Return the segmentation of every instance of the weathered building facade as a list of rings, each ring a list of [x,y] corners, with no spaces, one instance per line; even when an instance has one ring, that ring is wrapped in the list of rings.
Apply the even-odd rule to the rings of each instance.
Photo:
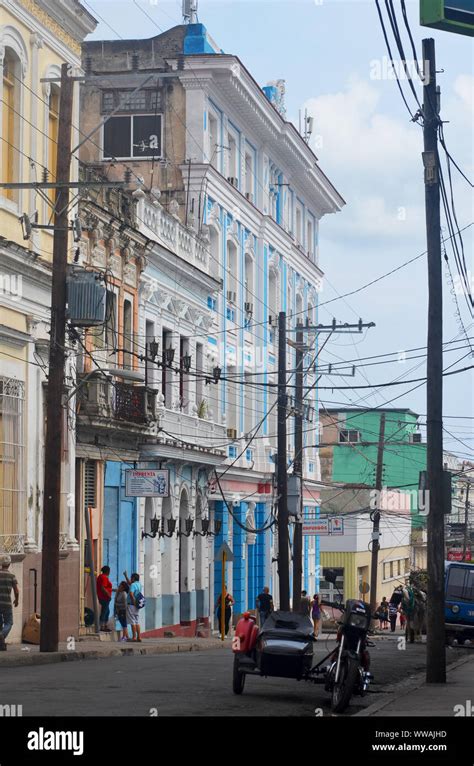
[[[200,325],[191,337],[184,321],[181,336],[170,335],[176,351],[195,353],[195,370],[212,380],[215,368],[218,382],[196,388],[196,398],[178,393],[178,407],[195,406],[224,432],[225,465],[220,472],[223,497],[214,481],[212,486],[211,511],[222,523],[216,546],[227,540],[234,552],[234,563],[228,566],[227,581],[236,601],[236,613],[253,606],[258,592],[267,583],[278,598],[273,524],[276,411],[274,391],[277,346],[276,323],[279,311],[286,311],[290,330],[299,320],[317,322],[318,293],[323,276],[319,263],[319,222],[324,215],[338,211],[345,203],[320,168],[314,154],[293,125],[285,120],[280,99],[268,90],[272,103],[236,56],[222,54],[202,24],[183,25],[148,40],[91,42],[84,46],[83,66],[99,79],[83,88],[84,133],[112,108],[120,107],[84,150],[83,161],[108,167],[109,178],[120,178],[125,164],[143,182],[142,225],[151,226],[153,199],[190,230],[195,243],[205,243],[207,284],[201,278],[197,294],[209,310],[210,323]],[[319,476],[317,448],[310,439],[318,416],[308,427],[304,474],[316,481]],[[305,507],[315,509],[319,500],[315,487],[305,495]],[[288,460],[293,461],[293,427],[289,427]],[[213,573],[215,600],[221,571],[218,563]],[[316,409],[316,388],[308,397],[308,407]],[[294,369],[295,353],[288,351],[288,370]],[[162,226],[157,239],[162,242],[166,234]],[[175,283],[184,278],[177,266]],[[162,320],[166,334],[174,331]],[[309,338],[312,353],[317,339]]]
[[[52,243],[52,231],[33,229],[27,241],[19,219],[25,213],[42,224],[50,223],[54,194],[51,190],[43,197],[34,189],[10,189],[0,188],[0,365],[0,552],[11,554],[21,593],[19,610],[15,611],[11,641],[19,640],[25,619],[39,608],[41,577],[42,506],[43,502],[45,393],[49,343]],[[0,4],[0,60],[2,75],[0,109],[1,181],[5,183],[29,182],[55,178],[60,82],[45,82],[44,78],[59,78],[61,65],[67,62],[77,71],[80,66],[82,41],[95,27],[95,20],[77,0],[17,0]],[[75,441],[73,408],[65,406],[63,417],[63,466],[60,545],[60,612],[61,638],[75,634],[79,615],[79,554],[74,499],[74,457]],[[78,87],[76,87],[73,110],[73,138],[77,143],[79,119]],[[69,388],[74,384],[73,361],[69,355],[65,380]],[[77,178],[77,160],[73,158],[71,179]]]

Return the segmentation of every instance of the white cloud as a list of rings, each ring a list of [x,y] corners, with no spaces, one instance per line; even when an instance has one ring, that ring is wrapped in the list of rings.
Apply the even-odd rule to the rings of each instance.
[[[344,91],[323,95],[307,100],[305,107],[314,120],[313,146],[323,169],[346,200],[347,206],[340,215],[328,217],[323,224],[323,231],[334,243],[352,238],[351,245],[377,250],[382,245],[401,245],[417,249],[424,241],[424,200],[423,171],[421,155],[423,148],[421,128],[410,121],[408,112],[402,111],[400,118],[386,112],[383,97],[388,93],[390,105],[397,96],[397,89],[394,80],[377,82],[364,81],[353,75]],[[446,119],[452,119],[458,141],[450,141],[450,125],[445,126],[448,146],[458,162],[470,172],[472,159],[470,155],[474,78],[464,74],[457,77],[443,109]],[[460,224],[472,218],[471,198],[457,187],[457,207]]]

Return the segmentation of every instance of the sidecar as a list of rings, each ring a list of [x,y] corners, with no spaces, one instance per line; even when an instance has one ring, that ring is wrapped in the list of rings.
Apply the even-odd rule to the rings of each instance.
[[[237,624],[233,643],[234,659],[234,677],[233,688],[235,693],[239,694],[243,691],[246,675],[253,675],[292,678],[299,680],[308,676],[311,670],[313,661],[313,644],[314,640],[313,625],[309,617],[292,612],[276,611],[269,616],[259,631],[254,617],[246,613]]]

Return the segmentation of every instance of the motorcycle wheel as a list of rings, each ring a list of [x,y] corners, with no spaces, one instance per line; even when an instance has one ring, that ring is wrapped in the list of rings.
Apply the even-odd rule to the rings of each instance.
[[[245,674],[239,670],[239,660],[237,655],[234,656],[233,675],[233,692],[236,694],[242,694],[245,684]]]
[[[331,701],[331,706],[332,712],[341,713],[347,708],[351,697],[357,683],[359,669],[357,661],[351,657],[347,656],[342,659],[340,667],[339,680],[333,685]]]

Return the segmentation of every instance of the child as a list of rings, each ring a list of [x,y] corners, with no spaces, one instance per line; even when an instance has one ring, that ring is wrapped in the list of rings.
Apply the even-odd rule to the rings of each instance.
[[[117,589],[114,605],[114,611],[116,618],[120,623],[122,630],[122,635],[119,639],[119,641],[127,641],[128,636],[127,621],[127,596],[129,589],[127,582],[121,581]]]

